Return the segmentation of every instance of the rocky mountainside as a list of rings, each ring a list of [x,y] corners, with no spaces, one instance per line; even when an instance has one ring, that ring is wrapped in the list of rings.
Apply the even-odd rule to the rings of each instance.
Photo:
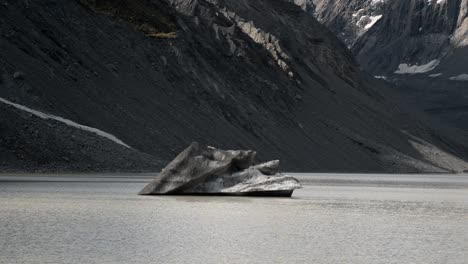
[[[468,0],[455,0],[435,1],[429,2],[412,0],[414,1],[396,1],[392,2],[381,21],[367,33],[359,39],[353,47],[353,51],[362,65],[373,74],[396,84],[396,88],[403,92],[411,102],[430,114],[451,125],[462,129],[468,134],[468,18],[467,14]]]
[[[403,1],[388,1],[385,13],[378,24],[357,40],[353,47],[353,51],[361,63],[367,67],[370,72],[377,74],[410,74],[423,73],[432,74],[444,71],[446,78],[453,77],[466,73],[467,69],[463,69],[462,65],[467,65],[468,59],[465,52],[468,44],[468,18],[466,12],[468,2],[464,0],[457,0],[429,1],[419,0]],[[447,65],[452,56],[456,56],[460,65]]]
[[[355,41],[377,23],[382,17],[387,7],[387,0],[309,0],[313,5],[313,10],[312,12],[319,21],[324,24],[335,33],[336,33],[338,37],[350,47],[352,47]]]
[[[467,169],[468,145],[467,136],[456,132],[439,130],[418,114],[404,108],[384,84],[363,74],[348,49],[310,14],[308,2],[279,0],[167,0],[48,0],[42,1],[0,0],[0,106],[3,114],[0,118],[0,170],[67,171],[156,171],[193,141],[228,149],[256,149],[261,155],[260,160],[279,158],[285,170],[300,171],[462,171]]]
[[[468,15],[468,0],[409,0],[392,0],[378,1],[379,11],[373,15],[377,15],[381,18],[362,34],[355,34],[353,38],[341,37],[349,32],[348,28],[338,25],[336,21],[345,21],[340,25],[354,25],[353,15],[368,10],[372,11],[377,1],[354,1],[350,6],[338,1],[315,1],[317,8],[314,14],[319,18],[329,18],[322,20],[328,27],[349,44],[359,63],[374,76],[384,79],[393,83],[395,88],[403,94],[411,103],[449,125],[468,131]],[[338,10],[342,13],[333,13],[328,10]]]

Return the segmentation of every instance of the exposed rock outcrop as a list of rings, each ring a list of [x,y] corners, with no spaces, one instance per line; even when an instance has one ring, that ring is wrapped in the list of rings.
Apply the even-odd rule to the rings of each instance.
[[[452,43],[457,47],[463,47],[468,46],[468,0],[462,0],[460,5],[459,18],[458,16],[457,27],[451,39]]]
[[[229,150],[225,151],[202,145],[198,143],[194,142],[163,169],[159,175],[138,194],[144,195],[156,195],[160,194],[171,195],[193,195],[197,194],[230,195],[251,195],[274,196],[291,196],[293,190],[302,187],[295,178],[283,175],[278,172],[279,161],[275,161],[254,165],[255,151]]]
[[[317,19],[337,35],[342,41],[346,43],[348,47],[351,47],[357,39],[374,26],[382,17],[386,4],[386,0],[307,0],[314,3],[313,13],[311,12]]]

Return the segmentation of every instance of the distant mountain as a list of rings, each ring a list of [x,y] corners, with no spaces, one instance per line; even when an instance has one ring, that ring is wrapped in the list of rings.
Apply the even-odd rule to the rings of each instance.
[[[468,0],[396,0],[374,1],[367,0],[353,1],[349,5],[336,1],[327,1],[314,1],[319,8],[315,9],[315,15],[349,45],[361,65],[374,76],[395,83],[395,88],[402,92],[410,101],[428,113],[437,117],[442,121],[468,131]],[[370,16],[379,17],[376,23],[367,24],[368,29],[353,35],[348,34],[348,25],[355,29],[354,17],[361,17],[357,14],[370,12]],[[340,10],[334,12],[328,10]],[[341,24],[336,23],[341,20]]]
[[[429,122],[424,116],[410,110],[381,81],[369,78],[363,73],[350,52],[333,34],[314,19],[311,12],[314,3],[306,1],[266,0],[173,0],[169,1],[143,0],[90,0],[4,1],[0,6],[0,106],[3,113],[0,117],[0,171],[156,171],[193,141],[228,149],[257,149],[261,159],[281,159],[284,170],[298,171],[425,172],[467,170],[468,136],[456,131],[447,131]]]

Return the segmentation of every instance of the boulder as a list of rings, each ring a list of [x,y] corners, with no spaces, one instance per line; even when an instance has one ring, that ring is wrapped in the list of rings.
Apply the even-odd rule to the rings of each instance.
[[[259,164],[254,164],[256,152],[249,150],[222,150],[207,146],[194,142],[163,169],[157,177],[138,193],[141,195],[241,195],[264,196],[291,196],[293,191],[301,187],[299,181],[292,177],[279,173],[279,161],[277,160]]]
[[[24,80],[25,78],[25,74],[23,72],[17,71],[15,73],[14,71],[13,78],[19,80]]]

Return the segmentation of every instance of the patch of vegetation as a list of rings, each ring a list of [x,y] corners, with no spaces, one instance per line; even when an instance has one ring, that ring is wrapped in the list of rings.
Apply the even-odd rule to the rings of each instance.
[[[176,38],[176,27],[174,14],[170,11],[171,9],[165,2],[157,2],[146,0],[78,0],[81,4],[97,13],[105,14],[128,22],[133,25],[135,30],[143,32],[145,36],[159,38]]]

